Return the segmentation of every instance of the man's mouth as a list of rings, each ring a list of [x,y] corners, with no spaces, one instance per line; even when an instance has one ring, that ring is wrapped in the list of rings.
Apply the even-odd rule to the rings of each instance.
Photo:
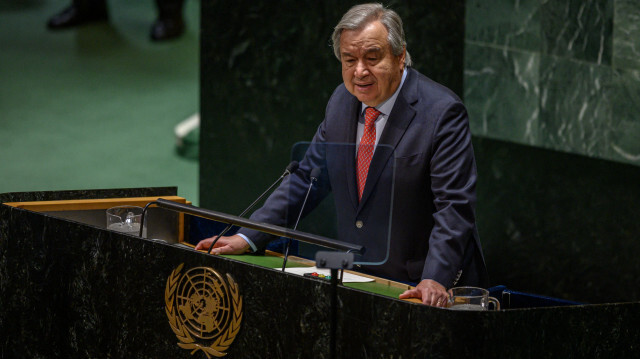
[[[357,88],[360,90],[366,90],[370,88],[373,84],[372,83],[360,84],[356,83],[355,86]]]

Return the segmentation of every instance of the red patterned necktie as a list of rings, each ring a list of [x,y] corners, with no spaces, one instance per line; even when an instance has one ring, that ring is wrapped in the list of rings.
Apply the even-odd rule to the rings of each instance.
[[[375,121],[381,112],[372,107],[367,107],[365,111],[365,125],[363,134],[359,145],[357,157],[357,173],[358,195],[359,200],[361,199],[365,185],[368,172],[374,151],[376,136],[376,130]]]

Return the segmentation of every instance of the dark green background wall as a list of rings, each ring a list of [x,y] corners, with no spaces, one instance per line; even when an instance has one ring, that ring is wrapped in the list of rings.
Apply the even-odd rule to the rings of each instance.
[[[638,98],[640,94],[640,3],[636,0],[493,0],[467,0],[465,41],[464,96],[471,115],[472,132],[477,135],[626,163],[640,165],[640,123]]]
[[[640,207],[637,203],[640,193],[640,121],[638,100],[640,96],[640,2],[633,0],[498,0],[492,1],[466,0],[465,24],[464,99],[469,111],[479,168],[478,221],[493,280],[525,290],[579,300],[600,302],[638,300],[640,292],[626,288],[639,286],[640,265],[636,259],[640,253]]]
[[[492,1],[455,1],[385,2],[404,18],[409,50],[418,70],[463,95],[469,108],[479,173],[477,218],[492,285],[504,284],[513,289],[588,302],[640,300],[640,266],[634,258],[640,252],[638,210],[640,167],[590,157],[633,162],[633,157],[614,156],[616,146],[632,154],[640,129],[631,100],[640,86],[635,70],[615,67],[621,63],[636,67],[632,54],[623,55],[613,44],[620,43],[622,30],[614,30],[614,13],[630,18],[622,8],[639,15],[640,10],[627,1]],[[275,180],[289,161],[289,150],[296,141],[309,141],[322,119],[328,97],[341,80],[339,63],[333,56],[329,40],[334,25],[353,2],[327,1],[281,1],[275,10],[271,2],[240,1],[233,6],[219,2],[203,2],[201,44],[201,99],[200,202],[203,207],[237,214]],[[619,92],[628,97],[613,101]],[[613,85],[617,75],[624,85]]]

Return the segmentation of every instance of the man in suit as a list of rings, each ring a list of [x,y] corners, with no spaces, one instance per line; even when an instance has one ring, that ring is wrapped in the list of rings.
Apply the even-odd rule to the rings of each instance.
[[[457,285],[487,286],[487,273],[475,224],[475,194],[476,170],[466,110],[455,94],[411,68],[400,17],[396,13],[377,4],[353,6],[344,16],[336,27],[332,38],[336,57],[341,61],[343,82],[333,93],[327,106],[325,116],[299,169],[286,180],[252,216],[254,220],[277,224],[286,224],[286,213],[297,213],[308,183],[310,169],[324,164],[338,214],[338,236],[352,239],[357,243],[373,236],[381,236],[379,224],[393,212],[388,260],[384,264],[362,268],[366,272],[401,281],[417,283],[416,287],[401,294],[401,298],[415,297],[432,306],[445,306],[448,298],[447,289]],[[220,238],[213,254],[237,253],[264,248],[270,237],[254,231],[241,230],[238,235]],[[351,151],[324,149],[319,144],[356,143],[358,148]],[[211,237],[199,243],[195,249],[207,249],[211,242]],[[393,175],[395,163],[395,182],[392,193],[385,191]],[[382,148],[393,148],[393,155]]]

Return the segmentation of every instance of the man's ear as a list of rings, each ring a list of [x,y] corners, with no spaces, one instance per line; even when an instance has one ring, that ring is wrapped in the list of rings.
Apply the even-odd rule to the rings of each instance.
[[[406,50],[406,46],[404,46],[403,49],[402,53],[399,56],[399,58],[401,66],[401,70],[404,70],[405,66]]]

